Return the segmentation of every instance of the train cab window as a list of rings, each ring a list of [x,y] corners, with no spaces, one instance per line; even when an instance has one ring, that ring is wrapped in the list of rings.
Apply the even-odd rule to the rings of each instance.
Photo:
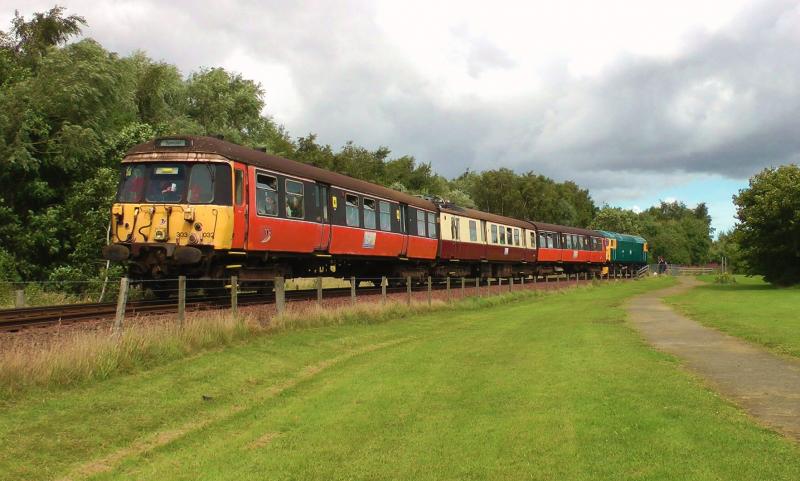
[[[428,233],[428,237],[433,238],[437,238],[436,223],[436,213],[427,212]]]
[[[452,240],[460,240],[460,219],[456,217],[452,216],[454,217],[451,217],[451,232]]]
[[[304,185],[300,182],[286,179],[286,213],[289,218],[304,219]]]
[[[520,236],[520,230],[518,229],[514,229],[513,233],[514,235],[514,244],[515,246],[519,246],[521,245]]]
[[[477,222],[474,220],[469,220],[469,233],[470,241],[475,243],[478,239],[477,230]]]
[[[346,210],[346,222],[347,226],[359,227],[359,200],[358,196],[350,194],[345,194]]]
[[[142,201],[144,195],[145,177],[146,165],[138,164],[140,165],[128,165],[123,167],[122,182],[119,189],[118,202],[130,202],[137,203]]]
[[[213,183],[216,166],[212,164],[196,164],[192,166],[189,179],[189,185],[187,195],[187,202],[194,204],[203,204],[212,203],[214,196]]]
[[[173,203],[182,202],[186,180],[186,166],[179,164],[160,164],[149,169],[150,175],[147,184],[147,189],[145,198],[147,202],[164,203]]]
[[[495,244],[499,243],[498,236],[498,229],[497,225],[492,224],[491,227],[491,241],[494,245]]]
[[[425,229],[426,225],[426,221],[425,212],[421,210],[416,210],[417,218],[417,235],[422,236],[426,236],[426,231]]]
[[[363,198],[364,218],[364,227],[368,229],[376,229],[376,203],[374,199]]]
[[[277,178],[264,174],[256,174],[256,195],[257,215],[278,216],[278,187]]]

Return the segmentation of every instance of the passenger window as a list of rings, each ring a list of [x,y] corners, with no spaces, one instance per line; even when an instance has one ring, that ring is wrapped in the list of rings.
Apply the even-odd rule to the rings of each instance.
[[[257,215],[278,216],[278,203],[277,180],[275,177],[263,174],[256,174],[256,195]]]
[[[243,202],[243,195],[244,197],[243,188],[243,171],[237,169],[235,172],[235,204],[240,206]]]
[[[514,245],[516,246],[520,246],[520,230],[515,228],[513,233],[514,235]]]
[[[451,217],[451,235],[453,240],[460,240],[460,219],[456,217]]]
[[[530,248],[535,249],[536,247],[536,236],[534,232],[530,232],[529,234],[530,238]]]
[[[289,218],[304,219],[304,205],[303,201],[304,197],[304,186],[301,182],[290,180],[286,180],[286,211]]]
[[[427,212],[428,230],[428,237],[433,238],[437,238],[436,221],[436,213]]]
[[[359,227],[359,199],[357,195],[345,194],[346,206],[346,223],[348,226]]]
[[[478,240],[477,231],[477,222],[473,220],[469,220],[469,231],[470,241],[475,242]]]
[[[364,227],[368,229],[376,229],[376,223],[375,200],[366,198],[363,199],[364,213]]]
[[[391,231],[391,217],[390,210],[391,212],[391,207],[389,203],[385,201],[379,201],[380,217],[379,215],[380,225],[380,229],[384,231]]]
[[[481,242],[486,242],[486,221],[481,220]]]
[[[547,247],[546,238],[546,234],[542,232],[539,232],[538,237],[538,243],[540,247]]]
[[[505,228],[501,226],[500,228],[499,226],[500,242],[501,245],[505,245],[506,243],[506,232]]]
[[[547,236],[547,246],[550,248],[554,248],[555,246],[555,242],[554,242],[556,234],[552,233],[548,233]]]
[[[426,224],[425,212],[421,210],[417,210],[417,235],[422,236],[426,236],[426,232],[425,228]]]
[[[492,224],[491,227],[491,240],[493,244],[497,244],[499,242],[498,237],[498,229],[497,225]]]

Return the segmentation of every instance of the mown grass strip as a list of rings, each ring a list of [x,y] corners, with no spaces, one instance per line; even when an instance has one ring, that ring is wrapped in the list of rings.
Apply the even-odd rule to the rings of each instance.
[[[776,288],[755,277],[735,276],[736,283],[730,284],[715,284],[713,276],[700,276],[704,283],[685,293],[667,298],[666,301],[687,316],[707,326],[715,328],[732,335],[766,347],[775,352],[800,358],[800,288]]]
[[[281,315],[263,320],[256,311],[234,317],[230,312],[198,313],[191,314],[181,329],[176,322],[149,324],[135,324],[127,328],[120,338],[112,337],[108,331],[77,331],[42,345],[27,342],[13,343],[13,338],[9,338],[10,345],[0,346],[0,399],[12,399],[38,388],[50,389],[99,380],[152,367],[212,349],[248,341],[253,338],[285,330],[339,325],[383,322],[422,313],[446,310],[473,309],[542,296],[549,292],[521,290],[520,291],[483,298],[470,297],[450,303],[439,301],[431,303],[415,302],[410,305],[403,302],[365,302],[357,305],[326,309],[316,307],[306,310],[290,310]]]
[[[633,294],[670,284],[669,278],[590,289],[487,307],[412,315],[401,321],[284,331],[131,374],[9,404],[0,420],[0,437],[7,449],[0,451],[0,479],[58,479],[71,473],[74,479],[110,480],[403,479],[533,479],[596,480],[639,479],[690,480],[799,479],[800,451],[793,443],[754,424],[747,416],[703,387],[670,358],[647,347],[625,321],[621,304]],[[157,438],[167,442],[147,444]]]

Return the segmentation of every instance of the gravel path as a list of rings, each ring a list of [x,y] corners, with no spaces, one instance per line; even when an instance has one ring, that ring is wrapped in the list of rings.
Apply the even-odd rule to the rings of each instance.
[[[688,368],[707,380],[712,387],[733,401],[762,423],[795,439],[800,441],[800,361],[775,355],[742,340],[703,326],[675,312],[662,301],[664,297],[680,293],[697,285],[699,281],[692,278],[681,278],[678,286],[645,294],[632,299],[627,306],[631,320],[648,342],[658,349],[683,359]]]

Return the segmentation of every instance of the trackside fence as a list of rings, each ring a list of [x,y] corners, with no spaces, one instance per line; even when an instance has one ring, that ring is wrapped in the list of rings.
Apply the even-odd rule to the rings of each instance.
[[[90,319],[113,319],[110,328],[115,335],[122,333],[127,318],[158,315],[167,316],[182,327],[186,321],[188,311],[229,309],[235,317],[244,309],[259,313],[259,319],[281,314],[289,310],[314,307],[327,309],[367,302],[386,304],[390,302],[432,304],[436,302],[451,302],[468,297],[482,297],[524,290],[558,290],[589,283],[611,282],[642,277],[640,272],[613,272],[608,275],[559,273],[546,275],[485,278],[465,277],[370,277],[290,279],[279,277],[264,279],[242,278],[236,275],[220,280],[209,281],[187,280],[184,276],[154,281],[131,281],[126,277],[109,280],[107,287],[97,284],[94,291],[83,285],[69,285],[65,283],[0,283],[0,290],[8,293],[0,309],[0,330],[7,329],[10,319],[18,323],[25,319],[39,319],[39,324],[48,324],[47,319],[58,317],[58,324]]]
[[[713,266],[694,266],[672,265],[668,265],[665,270],[664,274],[675,276],[693,276],[705,274],[719,274],[723,270],[719,267]],[[649,266],[650,272],[657,273],[661,273],[661,271],[658,264],[653,264]]]

